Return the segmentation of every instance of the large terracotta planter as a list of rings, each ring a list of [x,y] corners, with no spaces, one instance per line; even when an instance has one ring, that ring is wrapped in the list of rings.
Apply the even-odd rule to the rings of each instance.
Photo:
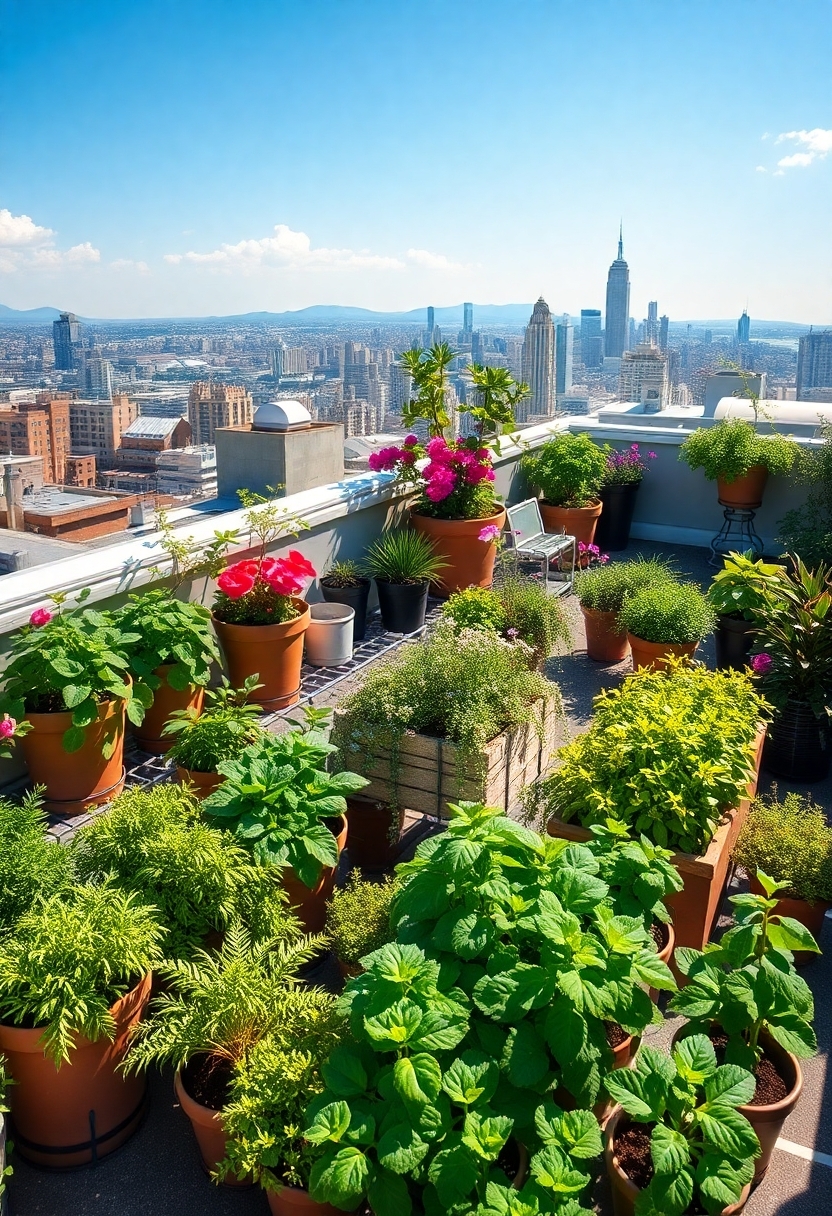
[[[814,938],[819,943],[826,913],[832,907],[832,903],[820,899],[811,904],[806,900],[780,896],[774,911],[776,915],[789,917],[796,920],[807,928]],[[804,966],[821,956],[810,951],[794,951],[794,960],[796,967]],[[765,893],[755,874],[749,876],[750,888],[753,893],[761,895]]]
[[[347,797],[347,817],[349,828],[349,859],[352,864],[363,870],[377,871],[386,869],[394,863],[399,840],[404,823],[404,810],[400,808],[394,811],[388,803],[358,796]]]
[[[582,605],[581,610],[584,620],[587,648],[587,656],[594,661],[610,663],[623,661],[629,652],[629,642],[626,630],[621,630],[618,625],[618,613],[614,611],[601,611],[587,608]]]
[[[204,697],[204,688],[193,686],[181,691],[173,689],[167,681],[167,674],[174,664],[167,664],[156,669],[154,673],[162,680],[160,687],[155,691],[153,703],[146,711],[142,725],[131,729],[140,747],[151,754],[165,754],[175,742],[174,735],[163,736],[163,728],[174,711],[193,710],[197,715],[201,713]]]
[[[621,1169],[615,1151],[614,1143],[617,1131],[629,1123],[628,1117],[620,1106],[616,1106],[606,1123],[604,1131],[605,1146],[604,1151],[605,1162],[612,1189],[614,1216],[634,1216],[634,1206],[640,1191]],[[723,1209],[720,1216],[734,1216],[742,1210],[748,1199],[751,1188],[751,1184],[744,1186],[739,1202]]]
[[[634,671],[651,667],[655,670],[664,670],[667,666],[666,660],[668,656],[688,656],[692,659],[700,642],[686,643],[674,643],[652,642],[641,639],[628,632],[627,638],[631,651]]]
[[[249,698],[267,711],[276,711],[297,703],[300,693],[304,638],[311,618],[308,604],[302,599],[292,597],[292,603],[298,611],[298,616],[287,622],[268,625],[243,625],[229,624],[212,617],[215,629],[226,659],[230,682],[235,689],[241,687],[247,677],[257,673],[261,686]]]
[[[501,509],[490,517],[468,520],[449,520],[437,519],[411,511],[411,523],[415,530],[432,541],[438,556],[448,563],[432,586],[433,593],[446,596],[470,586],[491,587],[497,546],[495,541],[482,541],[477,538],[484,527],[493,526],[502,529],[506,516],[505,510]]]
[[[270,1211],[273,1216],[343,1216],[343,1211],[325,1203],[319,1203],[312,1199],[307,1191],[293,1187],[285,1186],[276,1191],[267,1190],[266,1195]]]
[[[151,994],[151,978],[149,974],[110,1008],[117,1026],[115,1040],[103,1039],[93,1042],[77,1034],[71,1058],[59,1068],[43,1053],[42,1027],[31,1029],[0,1024],[0,1049],[14,1083],[7,1091],[14,1127],[15,1151],[38,1167],[63,1169],[87,1164],[118,1149],[137,1130],[146,1109],[146,1077],[123,1074],[118,1068],[126,1053],[130,1033],[141,1018]]]
[[[226,778],[217,772],[203,772],[191,770],[176,766],[176,777],[179,784],[191,786],[195,796],[201,801],[210,796]]]
[[[745,475],[736,478],[730,483],[721,477],[717,478],[718,500],[721,505],[746,510],[759,508],[762,503],[763,495],[769,472],[764,464],[752,466]]]
[[[602,501],[598,501],[587,506],[578,508],[569,508],[551,505],[543,501],[539,504],[545,532],[559,534],[564,533],[575,537],[576,541],[588,545],[593,543],[598,519],[602,511]]]
[[[282,870],[282,885],[288,896],[291,909],[301,922],[305,932],[312,934],[322,932],[326,918],[326,902],[333,890],[337,866],[323,866],[316,885],[312,888],[307,887],[298,877],[290,865]],[[333,831],[340,855],[346,845],[348,832],[347,819],[339,815],[337,831]]]
[[[26,713],[26,720],[32,723],[34,729],[21,739],[21,744],[32,783],[46,786],[44,806],[47,811],[67,815],[79,814],[89,807],[102,804],[117,795],[124,786],[125,773],[123,759],[126,712],[123,698],[100,703],[96,721],[86,728],[84,745],[77,751],[68,754],[63,748],[62,737],[72,724],[72,710],[49,713]],[[102,747],[106,740],[115,744],[110,758],[106,759],[102,753]]]
[[[191,1123],[198,1145],[203,1165],[208,1173],[212,1173],[225,1156],[227,1139],[222,1123],[222,1112],[203,1105],[190,1096],[182,1082],[180,1070],[174,1076],[174,1087],[177,1100]],[[229,1176],[223,1183],[229,1187],[242,1187],[253,1185],[253,1178],[235,1179]]]

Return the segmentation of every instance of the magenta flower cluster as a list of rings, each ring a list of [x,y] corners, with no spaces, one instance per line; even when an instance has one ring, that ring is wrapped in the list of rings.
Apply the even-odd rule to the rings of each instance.
[[[773,665],[773,659],[768,653],[762,652],[753,656],[751,663],[751,667],[755,674],[763,676],[769,672]]]
[[[494,482],[495,476],[489,450],[476,440],[459,438],[449,443],[444,437],[434,437],[422,448],[415,435],[407,435],[401,447],[390,446],[370,455],[369,464],[371,471],[390,471],[395,469],[401,477],[410,478],[420,476],[424,483],[424,493],[431,502],[441,502],[457,490],[467,486],[475,486],[484,481]],[[417,472],[414,467],[417,460],[427,459],[427,463]]]
[[[589,544],[579,541],[577,548],[580,557],[588,557],[590,564],[596,561],[601,564],[605,564],[609,562],[609,554],[602,554],[599,547],[593,543]]]
[[[635,442],[628,449],[610,451],[607,455],[607,469],[606,484],[612,484],[626,482],[633,482],[641,479],[648,467],[647,462],[658,458],[654,451],[648,451],[646,458],[641,454],[639,444]]]

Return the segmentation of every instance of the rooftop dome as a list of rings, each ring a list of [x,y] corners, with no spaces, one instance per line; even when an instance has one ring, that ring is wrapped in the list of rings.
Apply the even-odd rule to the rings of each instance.
[[[282,399],[262,404],[254,413],[252,427],[256,431],[285,431],[307,427],[311,425],[311,416],[309,412],[299,401],[292,399]]]

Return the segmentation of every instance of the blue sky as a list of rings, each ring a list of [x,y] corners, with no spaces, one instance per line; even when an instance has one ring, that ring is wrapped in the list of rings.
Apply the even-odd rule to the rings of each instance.
[[[20,308],[49,304],[96,316],[196,315],[338,303],[378,308],[533,300],[542,293],[556,311],[602,306],[605,278],[623,216],[635,316],[655,297],[672,318],[735,316],[747,302],[752,316],[827,324],[832,315],[832,0],[567,0],[82,0],[0,0],[0,302]]]

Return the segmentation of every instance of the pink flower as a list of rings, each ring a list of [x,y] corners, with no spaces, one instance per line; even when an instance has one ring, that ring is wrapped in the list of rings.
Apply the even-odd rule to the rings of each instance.
[[[17,723],[15,719],[5,715],[4,718],[0,723],[0,738],[10,738],[14,736],[17,727]]]
[[[751,663],[752,670],[759,675],[764,675],[768,673],[773,665],[773,661],[771,657],[768,653],[763,652],[753,656]]]
[[[294,572],[301,576],[313,578],[316,574],[316,570],[309,560],[300,551],[294,550],[290,550],[287,556],[284,560],[286,564],[290,566]]]
[[[269,586],[276,594],[288,597],[298,595],[302,589],[302,582],[297,580],[290,571],[286,570],[275,574],[267,580]]]
[[[44,626],[50,622],[53,614],[44,608],[38,608],[33,611],[30,617],[30,624],[38,628]]]
[[[223,572],[218,578],[217,582],[219,589],[231,599],[238,599],[252,590],[255,584],[255,575],[239,568],[244,563],[240,563],[236,566],[233,566]]]
[[[368,464],[371,471],[391,471],[401,456],[400,449],[394,446],[390,446],[380,449],[376,452],[371,453],[368,460]]]
[[[466,471],[465,479],[468,484],[475,485],[480,483],[484,480],[488,480],[490,470],[479,464],[473,464]]]
[[[478,540],[484,542],[490,543],[498,540],[500,536],[500,529],[495,525],[487,525],[481,529],[478,535]]]
[[[657,459],[657,455],[655,452],[651,451],[649,452],[648,453],[648,459],[652,460]]]
[[[427,455],[434,461],[444,462],[451,458],[455,453],[449,448],[445,439],[441,437],[435,437],[429,441],[426,447]]]
[[[433,502],[439,502],[448,497],[454,490],[456,486],[456,477],[450,469],[444,469],[440,466],[434,466],[435,472],[429,477],[425,492],[426,496]]]
[[[405,447],[412,447],[418,445],[418,437],[414,434],[409,434],[404,439],[403,443]]]

